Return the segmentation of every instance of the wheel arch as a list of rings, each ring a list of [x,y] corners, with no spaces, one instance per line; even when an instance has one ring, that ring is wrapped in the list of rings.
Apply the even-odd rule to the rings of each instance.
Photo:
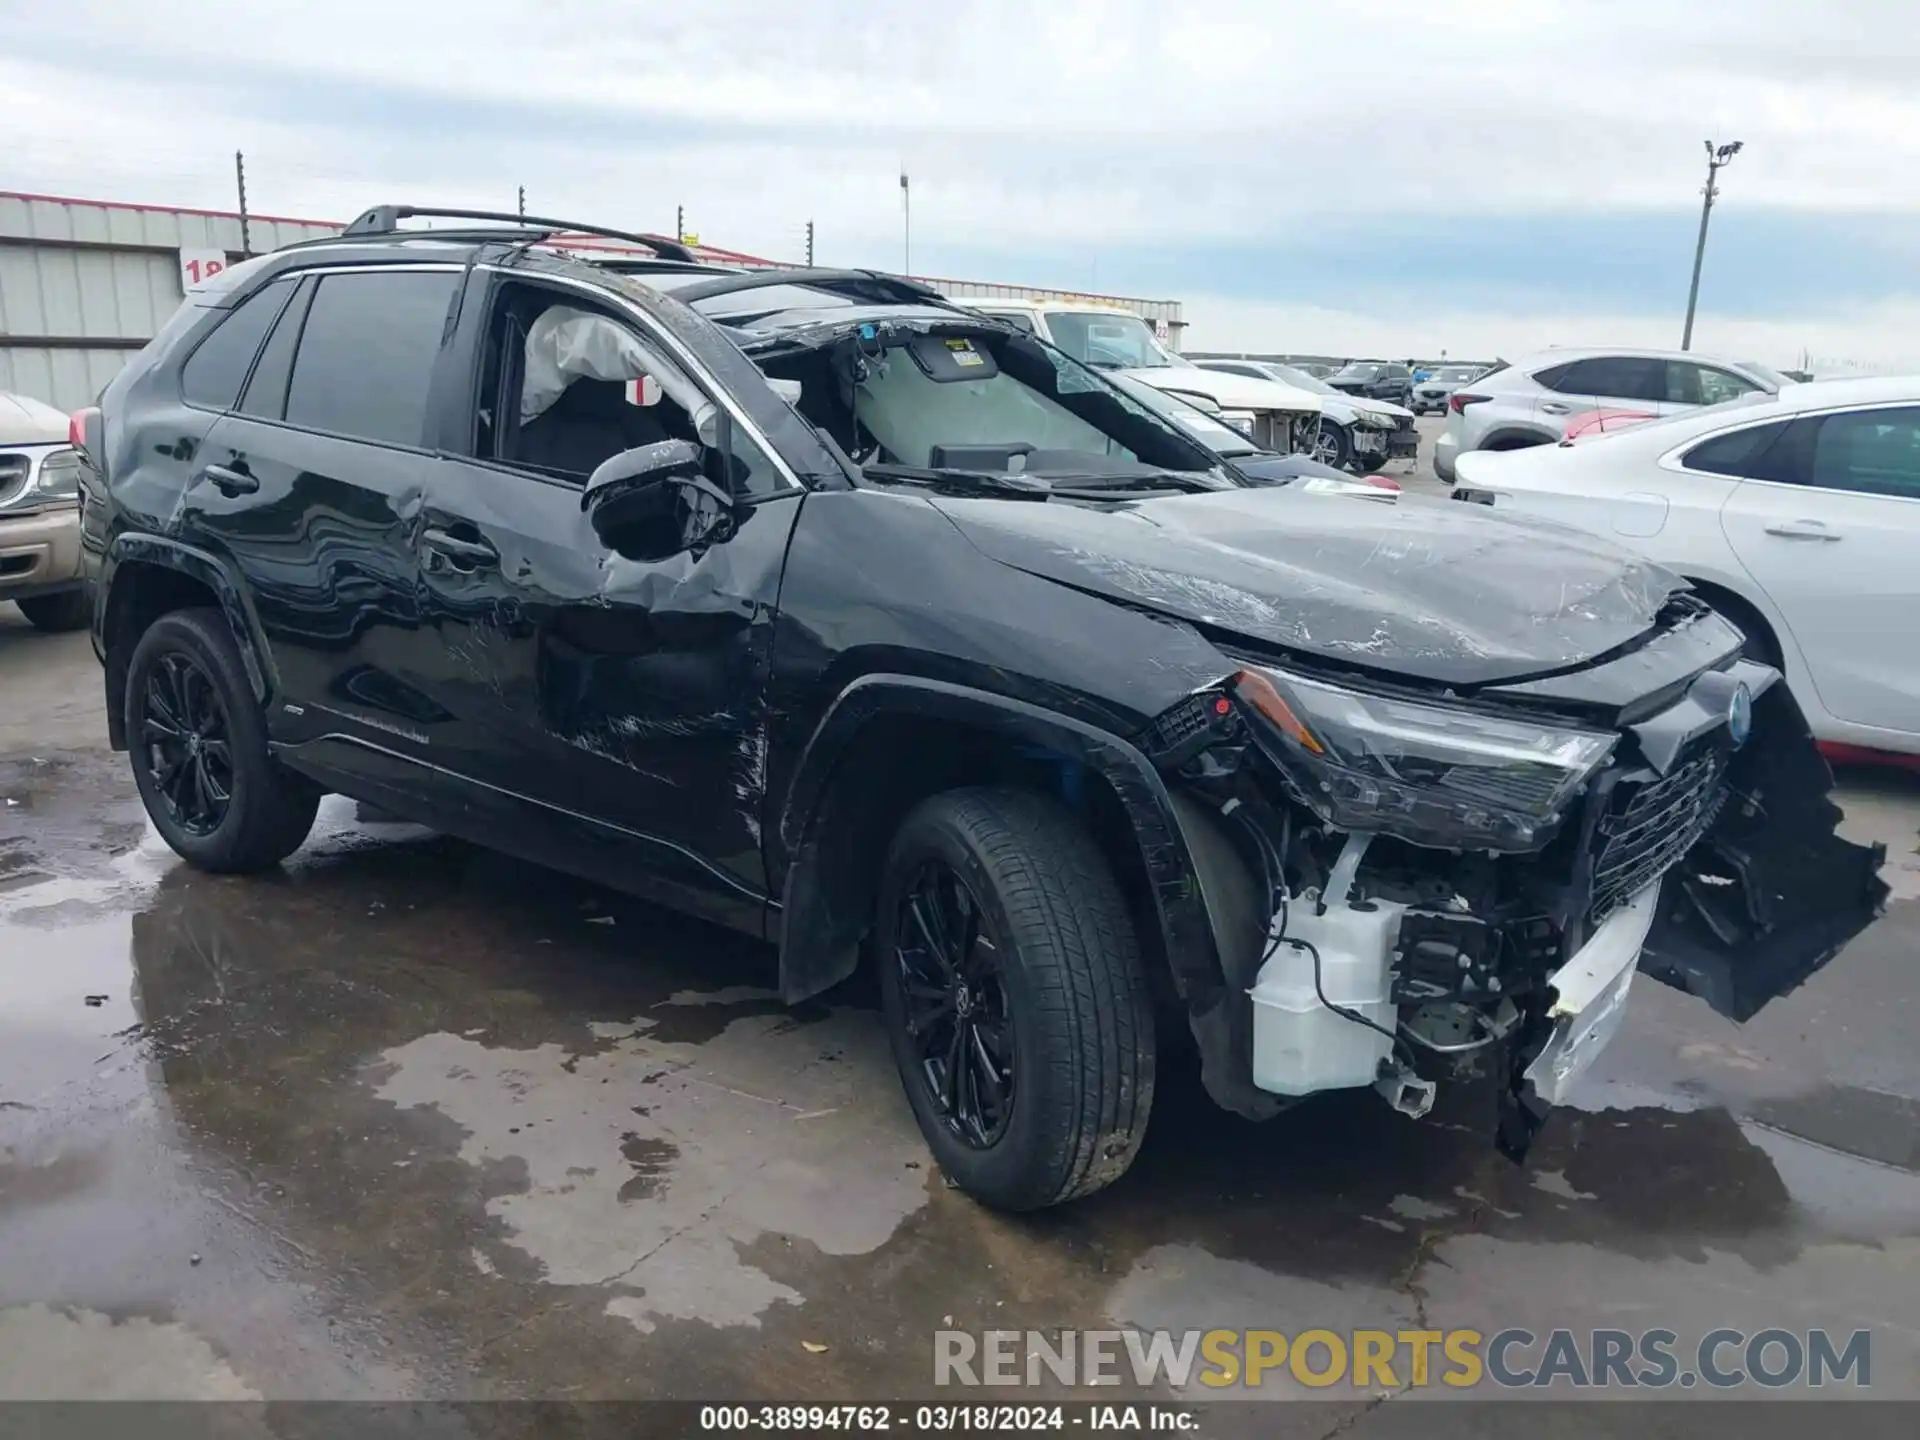
[[[1212,1004],[1221,987],[1221,967],[1194,873],[1194,862],[1163,779],[1131,742],[1072,718],[971,687],[906,675],[871,674],[855,680],[837,698],[805,747],[780,814],[778,835],[788,863],[781,891],[780,988],[788,1004],[817,994],[851,975],[870,927],[885,849],[904,814],[926,796],[973,783],[1017,780],[1056,795],[1080,816],[1116,873],[1155,984],[1167,983],[1188,1008]]]
[[[1681,572],[1696,592],[1751,639],[1765,652],[1758,657],[1778,669],[1784,667],[1785,651],[1779,627],[1761,604],[1737,588],[1711,576],[1683,572]]]
[[[1485,451],[1506,451],[1555,444],[1560,437],[1550,432],[1529,426],[1505,425],[1484,436],[1475,448]]]
[[[117,751],[127,749],[124,715],[128,663],[141,635],[159,616],[178,609],[205,606],[221,610],[231,630],[255,698],[264,704],[273,690],[273,678],[237,584],[215,556],[169,538],[129,532],[116,537],[109,550],[110,564],[105,605],[100,608],[100,647],[105,669],[106,706],[110,746]]]

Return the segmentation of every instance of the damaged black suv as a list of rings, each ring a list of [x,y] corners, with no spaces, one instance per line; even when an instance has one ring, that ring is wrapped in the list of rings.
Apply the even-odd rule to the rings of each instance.
[[[1826,963],[1884,903],[1878,854],[1836,839],[1828,773],[1785,686],[1676,575],[1575,532],[1409,497],[1390,504],[1261,481],[1070,357],[911,282],[866,271],[721,271],[648,236],[586,256],[554,221],[402,230],[413,211],[378,208],[334,238],[238,264],[184,306],[87,414],[85,534],[112,731],[159,833],[193,864],[228,872],[273,866],[300,845],[327,790],[740,928],[776,943],[785,998],[817,996],[871,957],[910,1105],[944,1169],[988,1203],[1030,1209],[1094,1191],[1126,1171],[1148,1123],[1159,1046],[1189,1035],[1215,1100],[1257,1118],[1321,1090],[1371,1086],[1406,1114],[1424,1114],[1438,1082],[1477,1072],[1497,1081],[1499,1143],[1514,1156],[1617,1024],[1636,968],[1743,1019]]]

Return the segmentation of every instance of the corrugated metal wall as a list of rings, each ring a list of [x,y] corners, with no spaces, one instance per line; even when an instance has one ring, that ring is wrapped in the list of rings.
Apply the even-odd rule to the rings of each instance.
[[[0,192],[0,390],[25,394],[68,411],[91,402],[119,369],[159,328],[182,300],[179,249],[223,250],[234,260],[242,253],[238,214],[117,205]],[[317,223],[253,217],[249,225],[250,246],[256,253],[335,232],[337,227]]]
[[[179,250],[225,250],[230,260],[241,258],[241,228],[237,213],[116,204],[0,191],[0,391],[25,394],[67,411],[91,403],[127,360],[158,331],[182,300]],[[930,278],[927,283],[956,299],[1005,298],[1080,300],[1123,306],[1165,327],[1176,351],[1185,328],[1180,302],[1085,294],[1015,285]],[[251,216],[248,238],[254,254],[338,232],[334,223]],[[732,264],[775,264],[730,252],[708,251],[710,257]]]

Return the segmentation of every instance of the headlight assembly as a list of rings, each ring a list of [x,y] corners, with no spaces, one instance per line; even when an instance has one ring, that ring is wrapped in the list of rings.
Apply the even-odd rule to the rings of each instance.
[[[1336,829],[1388,833],[1424,846],[1530,852],[1550,840],[1570,802],[1618,743],[1614,735],[1369,694],[1265,668],[1242,670],[1233,681],[1238,700],[1260,717],[1254,728],[1264,748],[1283,769],[1300,800]]]
[[[43,501],[77,501],[79,497],[79,480],[82,462],[79,452],[72,449],[60,449],[48,453],[42,460],[34,489],[34,496]]]

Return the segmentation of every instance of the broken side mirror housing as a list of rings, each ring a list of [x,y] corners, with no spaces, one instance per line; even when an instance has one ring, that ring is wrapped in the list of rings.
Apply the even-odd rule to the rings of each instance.
[[[582,494],[581,505],[600,543],[629,560],[659,560],[724,539],[733,522],[734,506],[731,498],[704,476],[704,452],[690,441],[674,439],[628,450],[609,458],[593,471]]]

